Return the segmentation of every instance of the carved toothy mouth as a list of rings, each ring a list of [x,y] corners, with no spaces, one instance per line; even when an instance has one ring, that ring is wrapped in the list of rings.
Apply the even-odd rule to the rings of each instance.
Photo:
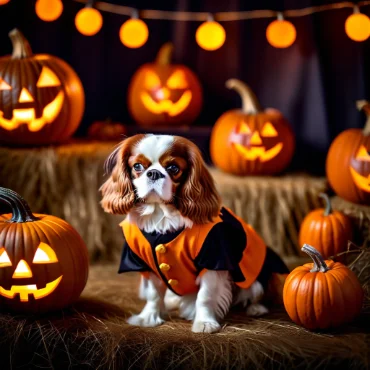
[[[47,283],[45,288],[36,289],[38,288],[35,284],[29,285],[13,285],[9,291],[1,287],[0,288],[0,295],[10,299],[14,298],[15,295],[18,294],[20,295],[20,300],[23,302],[29,302],[29,295],[33,295],[36,300],[47,296],[51,294],[57,287],[62,279],[63,275],[60,276],[60,277],[49,283]]]
[[[182,113],[189,105],[191,101],[192,97],[192,93],[190,90],[186,90],[177,102],[172,102],[171,100],[167,99],[157,102],[151,97],[149,93],[145,92],[141,93],[141,100],[146,109],[155,114],[167,113],[170,116],[176,116]]]
[[[367,177],[360,175],[351,165],[350,167],[350,171],[355,184],[360,189],[366,192],[370,192],[370,175],[367,176]]]
[[[3,117],[3,113],[4,112],[0,111],[0,126],[9,131],[16,129],[23,124],[27,124],[29,131],[34,132],[41,130],[46,124],[53,122],[60,112],[62,108],[64,101],[64,92],[61,90],[52,102],[45,106],[42,116],[39,118],[35,118],[35,108],[23,109],[14,109],[12,119],[8,120]]]
[[[267,149],[263,146],[259,146],[248,148],[242,145],[237,143],[233,143],[233,144],[235,148],[245,159],[250,160],[254,160],[258,159],[262,162],[265,162],[270,160],[275,157],[279,154],[283,147],[283,143],[279,143],[274,146],[270,149],[266,150]]]

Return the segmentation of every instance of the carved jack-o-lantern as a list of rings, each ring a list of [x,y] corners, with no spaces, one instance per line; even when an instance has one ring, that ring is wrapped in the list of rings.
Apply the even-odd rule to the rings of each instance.
[[[193,122],[200,112],[202,104],[202,90],[199,82],[196,76],[190,69],[183,65],[171,65],[170,61],[172,50],[172,44],[168,43],[161,48],[156,59],[155,63],[146,64],[139,69],[133,77],[129,87],[128,96],[128,103],[131,115],[140,124],[146,125],[163,124],[189,124]]]
[[[360,100],[357,104],[359,109],[364,110],[367,115],[367,121],[363,130],[359,129],[349,129],[344,131],[336,137],[329,149],[326,164],[326,170],[328,179],[331,186],[338,195],[350,201],[357,203],[370,204],[370,103]]]
[[[232,110],[225,113],[218,119],[212,131],[210,148],[213,162],[224,171],[239,175],[273,174],[282,171],[289,163],[294,152],[294,136],[289,124],[279,111],[272,109],[262,110],[255,96],[248,86],[235,79],[231,79],[226,82],[227,87],[236,89],[242,97],[243,105],[242,110]]]
[[[32,214],[26,202],[16,193],[8,189],[0,188],[0,214],[9,209],[13,213],[0,215],[0,308],[18,312],[44,312],[62,308],[72,303],[78,298],[86,283],[88,272],[88,259],[87,248],[78,233],[66,222],[56,217],[48,215]]]
[[[0,142],[14,144],[46,144],[61,141],[71,136],[77,128],[82,116],[84,108],[84,94],[82,85],[78,77],[71,67],[58,58],[48,55],[33,55],[29,44],[18,30],[12,30],[9,35],[13,43],[13,55],[0,58]]]

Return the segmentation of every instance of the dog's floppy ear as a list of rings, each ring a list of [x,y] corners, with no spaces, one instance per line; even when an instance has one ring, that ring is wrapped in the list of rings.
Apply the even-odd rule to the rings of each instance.
[[[136,198],[131,176],[130,169],[128,165],[128,160],[131,154],[131,148],[145,136],[143,135],[136,135],[122,141],[119,145],[108,157],[104,164],[104,168],[105,174],[110,176],[100,188],[103,197],[101,203],[104,210],[109,213],[116,214],[127,214],[133,206]]]
[[[188,140],[182,139],[186,147],[188,158],[189,168],[189,172],[184,184],[180,190],[180,194],[177,198],[177,206],[180,212],[183,216],[187,217],[195,223],[200,224],[206,223],[211,220],[219,214],[221,203],[219,195],[215,187],[213,179],[206,167],[200,151],[197,146]]]

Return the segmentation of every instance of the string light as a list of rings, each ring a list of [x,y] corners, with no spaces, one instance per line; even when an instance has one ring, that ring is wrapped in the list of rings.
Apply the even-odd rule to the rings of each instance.
[[[370,20],[368,16],[364,14],[360,13],[359,8],[356,4],[353,10],[353,14],[349,16],[346,20],[345,25],[345,31],[349,38],[355,41],[359,42],[364,41],[368,39],[370,35]]]
[[[208,20],[200,25],[197,30],[195,36],[197,44],[202,48],[206,50],[216,50],[220,48],[224,43],[226,38],[226,34],[224,29],[219,23],[215,21],[213,16],[209,14]]]
[[[10,0],[0,0],[0,5],[4,5],[8,3]]]
[[[89,0],[84,8],[79,11],[76,15],[75,20],[75,24],[78,31],[82,34],[86,36],[92,36],[99,32],[102,27],[103,21],[102,16],[98,10],[93,7],[95,2],[94,0]]]
[[[36,4],[35,5],[35,9],[36,13],[40,19],[47,22],[51,22],[54,21],[59,18],[63,11],[63,4],[61,0],[37,0]]]
[[[138,48],[142,46],[146,43],[148,38],[149,32],[148,28],[144,21],[139,18],[138,10],[134,10],[130,19],[123,23],[121,27],[119,32],[119,36],[121,41],[126,47],[131,48]]]
[[[273,47],[278,48],[286,48],[292,45],[296,38],[296,29],[292,23],[284,19],[283,14],[279,12],[277,15],[277,20],[270,23],[266,30],[266,37],[268,41]]]

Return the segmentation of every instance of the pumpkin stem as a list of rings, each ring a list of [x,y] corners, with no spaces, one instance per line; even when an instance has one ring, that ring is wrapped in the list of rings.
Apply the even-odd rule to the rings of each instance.
[[[312,258],[314,265],[312,269],[309,271],[314,272],[327,272],[329,269],[322,256],[315,248],[305,243],[301,249],[301,250],[306,253]]]
[[[12,218],[10,222],[22,223],[23,222],[31,222],[39,219],[35,216],[34,216],[30,209],[29,205],[27,203],[19,194],[12,190],[6,188],[0,187],[0,206],[2,206],[0,210],[0,214],[7,213],[2,211],[4,209],[2,208],[9,209],[9,207],[12,214]]]
[[[12,59],[21,59],[30,57],[33,55],[32,50],[29,43],[22,33],[17,29],[16,28],[11,31],[8,34],[12,42],[13,48]]]
[[[163,45],[162,46],[158,52],[156,58],[155,63],[159,65],[169,65],[171,62],[173,50],[173,44],[170,42],[168,42]]]
[[[324,217],[325,216],[327,216],[332,213],[332,209],[331,202],[329,196],[325,193],[320,193],[319,196],[320,197],[324,199],[325,203]]]
[[[370,135],[370,104],[368,101],[364,100],[359,100],[361,101],[357,101],[356,104],[357,108],[361,111],[361,110],[365,112],[367,119],[367,120],[364,127],[363,132],[364,135]]]
[[[238,92],[242,100],[242,109],[244,113],[249,114],[256,114],[262,110],[259,102],[256,96],[252,90],[248,85],[241,81],[237,79],[230,79],[226,81],[225,86],[230,89],[232,89]]]

